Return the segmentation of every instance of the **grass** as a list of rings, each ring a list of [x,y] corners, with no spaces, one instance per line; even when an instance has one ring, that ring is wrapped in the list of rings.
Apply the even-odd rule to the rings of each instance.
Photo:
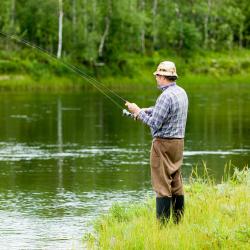
[[[47,75],[43,76],[40,78],[34,78],[30,75],[25,75],[13,74],[11,75],[1,75],[0,78],[0,90],[7,91],[16,91],[20,90],[29,91],[49,91],[54,90],[52,91],[65,90],[77,90],[88,87],[83,83],[85,82],[80,82],[79,79],[75,81],[66,77],[60,77],[51,75],[51,76]]]
[[[101,67],[96,67],[92,65],[77,64],[68,58],[63,59],[66,63],[75,65],[80,68],[83,72],[97,79],[102,83],[115,89],[126,87],[135,87],[142,88],[151,84],[155,81],[152,73],[160,61],[165,60],[172,60],[176,62],[179,79],[180,84],[227,83],[233,82],[236,83],[250,83],[250,50],[244,49],[220,52],[203,51],[186,58],[163,51],[154,52],[152,55],[124,54],[115,62],[111,62]],[[5,90],[45,90],[82,89],[90,86],[84,79],[71,72],[62,65],[59,61],[51,60],[38,52],[24,49],[18,52],[0,51],[0,89]]]
[[[63,91],[69,91],[80,90],[94,87],[81,78],[64,76],[46,75],[39,78],[35,78],[30,75],[10,74],[0,75],[0,90],[5,91]],[[250,74],[245,74],[230,76],[223,76],[217,77],[206,75],[196,75],[190,74],[182,77],[178,80],[178,84],[184,86],[192,84],[192,86],[202,85],[209,84],[222,84],[235,83],[239,84],[243,83],[247,84],[250,83]],[[116,78],[112,77],[106,77],[99,80],[101,83],[115,91],[119,90],[132,89],[144,89],[146,88],[151,89],[156,85],[155,80],[149,73],[148,76],[144,76],[141,78],[134,78],[136,79],[121,76]]]
[[[84,236],[84,244],[87,249],[153,249],[235,249],[250,249],[250,199],[249,195],[250,181],[250,170],[246,167],[241,171],[235,168],[234,173],[230,176],[230,163],[225,169],[225,173],[222,183],[216,185],[205,167],[202,174],[197,174],[197,169],[193,170],[189,184],[185,186],[186,193],[185,197],[186,201],[185,215],[181,223],[176,225],[171,222],[164,227],[160,226],[155,217],[155,203],[154,199],[149,199],[142,204],[114,204],[107,215],[104,215],[98,219],[95,225],[95,232]]]

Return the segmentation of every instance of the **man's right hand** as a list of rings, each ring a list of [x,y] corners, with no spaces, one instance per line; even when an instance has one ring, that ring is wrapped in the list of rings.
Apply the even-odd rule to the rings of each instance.
[[[125,104],[125,106],[127,106],[130,112],[136,116],[134,117],[138,116],[138,115],[141,110],[135,103],[131,103],[127,101]]]

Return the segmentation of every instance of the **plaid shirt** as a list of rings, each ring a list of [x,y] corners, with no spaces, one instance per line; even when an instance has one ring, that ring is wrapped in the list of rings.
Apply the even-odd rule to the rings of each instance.
[[[149,126],[153,137],[168,138],[184,138],[187,117],[188,105],[188,99],[185,90],[180,87],[175,84],[177,83],[173,83],[169,85],[162,88],[163,92],[158,98],[154,107],[149,108],[147,111],[141,110],[137,118]]]

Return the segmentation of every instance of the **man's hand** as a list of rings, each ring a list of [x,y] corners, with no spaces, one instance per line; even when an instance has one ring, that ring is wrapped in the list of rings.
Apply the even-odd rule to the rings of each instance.
[[[137,117],[141,110],[135,103],[131,103],[127,101],[125,104],[125,106],[127,106],[129,111],[136,117]]]

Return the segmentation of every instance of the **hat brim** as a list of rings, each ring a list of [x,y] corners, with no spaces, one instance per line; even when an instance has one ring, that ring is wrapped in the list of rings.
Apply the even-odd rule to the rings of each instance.
[[[167,72],[161,71],[156,71],[152,74],[155,75],[170,76],[174,76],[178,77],[179,76],[175,73],[168,72],[166,71]]]

